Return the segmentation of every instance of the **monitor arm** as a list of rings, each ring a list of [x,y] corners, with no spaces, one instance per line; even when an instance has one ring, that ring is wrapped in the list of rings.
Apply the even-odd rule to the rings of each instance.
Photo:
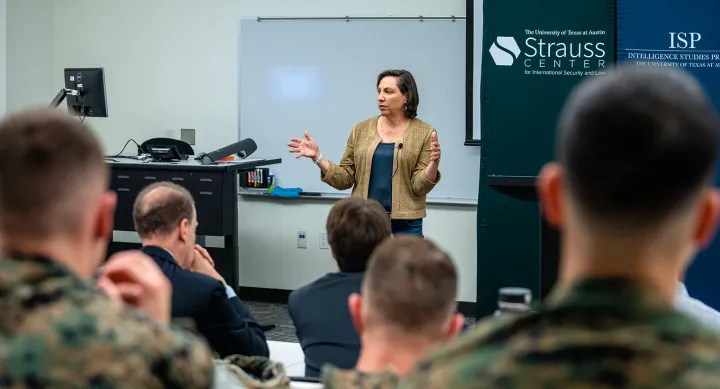
[[[72,89],[62,88],[57,94],[48,107],[53,108],[57,108],[65,99],[67,95],[76,96],[80,94],[80,91]]]

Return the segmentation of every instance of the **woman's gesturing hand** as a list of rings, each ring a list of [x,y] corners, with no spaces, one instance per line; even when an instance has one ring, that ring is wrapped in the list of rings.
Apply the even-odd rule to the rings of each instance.
[[[437,135],[435,131],[433,131],[431,135],[430,156],[430,162],[434,162],[437,166],[439,164],[440,160],[440,146],[437,139]]]
[[[297,154],[295,158],[306,157],[313,159],[316,159],[320,154],[318,146],[314,140],[310,136],[307,130],[305,130],[304,135],[305,139],[295,138],[291,138],[288,146],[290,147],[289,152]]]

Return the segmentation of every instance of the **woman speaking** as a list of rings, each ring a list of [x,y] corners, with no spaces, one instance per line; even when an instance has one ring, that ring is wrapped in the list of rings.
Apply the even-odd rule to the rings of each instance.
[[[324,157],[314,139],[305,130],[304,139],[290,138],[290,152],[312,159],[320,169],[322,181],[339,190],[344,190],[352,187],[352,195],[378,200],[390,215],[393,234],[411,234],[423,236],[422,223],[426,213],[426,197],[439,181],[441,177],[438,168],[440,160],[440,148],[434,128],[416,117],[419,100],[417,86],[411,73],[404,70],[386,70],[377,77],[377,101],[380,115],[363,121],[355,125],[349,137],[342,159],[337,165]]]

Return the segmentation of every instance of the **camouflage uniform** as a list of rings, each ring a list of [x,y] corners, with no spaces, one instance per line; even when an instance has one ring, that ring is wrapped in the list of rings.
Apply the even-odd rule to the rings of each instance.
[[[274,362],[267,358],[254,356],[250,357],[235,355],[231,355],[222,360],[216,360],[215,364],[216,368],[216,377],[215,388],[220,389],[246,388],[249,389],[286,389],[290,388],[290,379],[286,376],[284,367],[282,364]]]
[[[81,279],[59,264],[40,257],[16,255],[0,259],[0,387],[17,388],[100,388],[105,389],[128,388],[208,388],[212,386],[213,368],[211,352],[206,344],[195,337],[159,324],[140,312],[123,306],[108,299],[91,283]]]
[[[490,320],[480,324],[476,330],[440,350],[418,365],[417,369],[402,383],[401,388],[448,389],[483,388],[537,388],[541,389],[606,388],[720,388],[720,335],[691,318],[677,311],[654,291],[642,288],[627,280],[584,280],[564,292],[554,293],[539,313],[514,321]]]
[[[358,389],[392,388],[397,386],[398,378],[394,373],[388,371],[380,373],[364,373],[354,369],[348,370],[343,370],[327,364],[323,366],[321,374],[325,389],[341,389],[345,388]]]

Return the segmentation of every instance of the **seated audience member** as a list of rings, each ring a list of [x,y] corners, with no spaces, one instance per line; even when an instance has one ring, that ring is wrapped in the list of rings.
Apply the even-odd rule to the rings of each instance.
[[[269,352],[264,333],[245,305],[214,268],[214,263],[206,250],[195,244],[198,221],[193,197],[185,188],[169,182],[160,182],[149,185],[141,191],[135,201],[133,213],[134,223],[143,245],[142,251],[152,257],[172,284],[172,318],[191,318],[195,323],[197,331],[207,339],[213,349],[222,357],[234,354],[249,356],[268,356]]]
[[[697,251],[713,238],[719,208],[718,194],[712,187],[718,140],[717,113],[699,84],[687,73],[678,69],[618,66],[605,75],[586,78],[571,94],[560,118],[556,161],[544,166],[537,183],[545,217],[562,230],[562,251],[558,283],[538,313],[512,321],[493,319],[478,325],[474,332],[422,362],[402,387],[411,388],[651,388],[707,388],[720,380],[720,335],[674,307],[677,282]]]
[[[693,317],[699,321],[717,330],[720,329],[720,312],[708,306],[701,301],[690,296],[686,287],[683,281],[678,281],[676,288],[676,298],[675,305],[677,309]]]
[[[348,308],[348,298],[354,293],[360,293],[363,278],[368,260],[375,247],[392,235],[390,221],[383,207],[377,201],[356,197],[351,197],[337,202],[330,211],[326,224],[327,238],[333,257],[337,262],[339,272],[326,274],[313,282],[294,291],[290,295],[288,303],[289,312],[295,326],[300,343],[305,355],[305,373],[307,377],[319,377],[321,367],[326,363],[348,369],[355,366],[360,350],[360,339],[353,325]]]
[[[170,328],[170,285],[150,258],[138,251],[123,252],[112,257],[105,265],[98,282],[105,294],[99,291],[92,280],[104,258],[107,244],[112,233],[116,198],[114,192],[108,190],[109,174],[100,145],[91,132],[80,120],[54,110],[40,109],[11,114],[0,121],[0,181],[6,184],[0,186],[0,228],[7,253],[0,258],[0,386],[22,388],[210,388],[213,378],[212,352],[203,341],[191,334]]]
[[[355,325],[361,336],[362,350],[354,370],[342,370],[329,365],[323,367],[323,381],[327,388],[373,388],[377,385],[390,385],[413,368],[419,359],[438,346],[447,342],[460,332],[464,321],[460,314],[456,314],[457,276],[455,268],[448,255],[431,242],[416,236],[399,235],[380,245],[372,255],[362,288],[362,296],[354,293],[349,300],[349,308]]]

